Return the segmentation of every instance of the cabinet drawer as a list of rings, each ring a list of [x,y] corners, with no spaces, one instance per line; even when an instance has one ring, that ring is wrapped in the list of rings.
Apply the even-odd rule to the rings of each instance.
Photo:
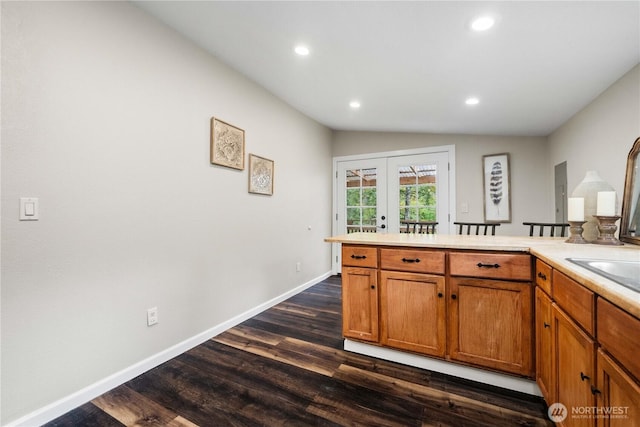
[[[377,248],[353,245],[354,246],[344,245],[342,247],[342,264],[346,266],[377,268],[378,259],[377,256]]]
[[[557,270],[553,270],[552,276],[553,286],[553,298],[561,308],[592,336],[594,335],[595,300],[594,293],[567,276]]]
[[[538,259],[536,259],[535,270],[535,281],[537,285],[541,288],[549,295],[551,295],[552,268],[549,265]]]
[[[602,298],[597,298],[597,339],[604,349],[620,362],[624,366],[628,369],[631,374],[640,380],[640,343],[636,337],[640,337],[640,320],[632,316],[626,312]]]
[[[531,256],[523,254],[497,253],[471,253],[451,252],[449,260],[450,274],[457,276],[466,276],[488,278],[531,281]]]
[[[384,249],[380,249],[381,269],[388,270],[395,270],[413,272],[441,274],[445,274],[445,251],[439,251],[420,250],[400,249]]]

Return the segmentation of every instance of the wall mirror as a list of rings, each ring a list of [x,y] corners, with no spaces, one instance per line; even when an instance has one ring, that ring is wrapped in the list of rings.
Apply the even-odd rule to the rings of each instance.
[[[640,245],[640,174],[638,169],[640,168],[640,137],[634,143],[628,157],[622,206],[622,213],[620,233],[620,240],[629,243]]]

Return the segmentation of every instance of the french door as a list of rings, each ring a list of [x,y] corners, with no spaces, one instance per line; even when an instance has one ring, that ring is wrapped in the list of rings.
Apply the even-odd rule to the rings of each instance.
[[[356,232],[370,232],[374,233],[386,231],[387,198],[386,159],[382,158],[367,159],[339,162],[337,176],[338,188],[337,211],[337,224],[338,234],[344,234]]]
[[[449,234],[450,219],[452,212],[451,200],[455,200],[452,196],[453,178],[449,160],[454,157],[453,146],[430,152],[415,153],[415,151],[384,153],[366,158],[347,158],[335,159],[334,166],[336,170],[335,203],[336,208],[333,235],[339,235],[357,232],[378,233],[399,233],[413,230],[407,224],[437,222],[436,231],[440,234]],[[334,245],[334,271],[339,271],[340,255],[338,245]]]
[[[387,171],[389,179],[387,183],[388,203],[388,230],[395,233],[413,230],[406,224],[437,222],[436,232],[440,234],[449,234],[449,164],[448,153],[435,153],[389,157],[387,161]]]

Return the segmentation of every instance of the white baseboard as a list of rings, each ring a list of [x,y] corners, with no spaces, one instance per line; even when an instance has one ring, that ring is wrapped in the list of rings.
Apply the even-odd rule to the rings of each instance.
[[[541,391],[534,381],[463,365],[452,363],[447,361],[404,352],[345,339],[344,344],[345,350],[390,361],[441,373],[486,384],[537,396],[541,396]]]
[[[86,403],[116,387],[181,354],[223,332],[245,321],[285,300],[330,277],[332,273],[328,272],[264,303],[173,346],[97,382],[74,393],[26,415],[5,425],[5,427],[33,427],[42,425]]]

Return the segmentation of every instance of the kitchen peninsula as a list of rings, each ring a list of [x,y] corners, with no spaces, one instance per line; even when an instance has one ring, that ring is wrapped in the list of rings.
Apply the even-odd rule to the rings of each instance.
[[[343,326],[346,350],[394,361],[544,397],[548,404],[561,401],[566,406],[623,406],[640,407],[640,361],[640,293],[570,262],[567,257],[640,262],[640,247],[632,245],[616,246],[565,243],[565,238],[497,236],[354,233],[325,239],[342,245]]]

